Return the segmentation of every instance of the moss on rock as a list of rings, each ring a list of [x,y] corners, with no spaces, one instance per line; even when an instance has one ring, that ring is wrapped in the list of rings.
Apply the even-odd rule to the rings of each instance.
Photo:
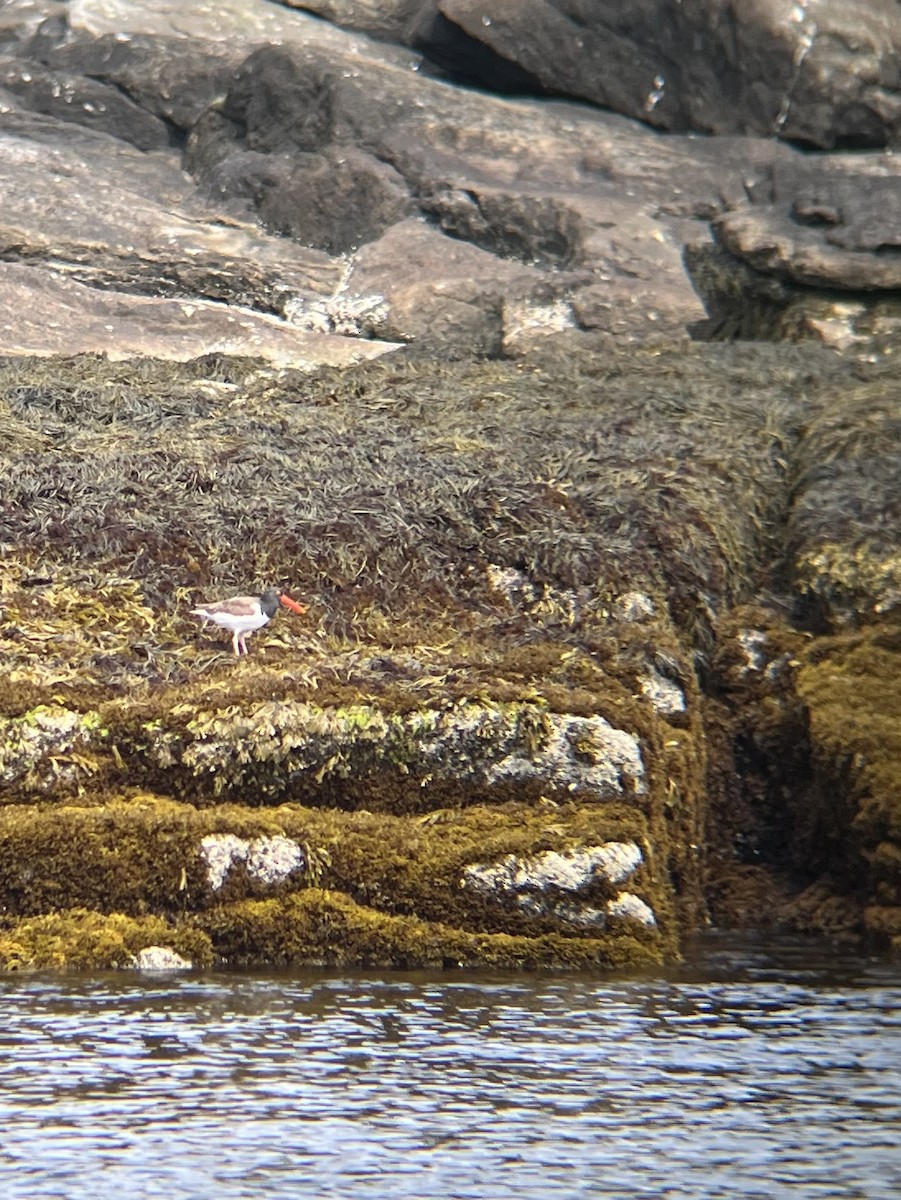
[[[166,946],[196,966],[208,965],[213,959],[209,938],[200,930],[184,925],[174,925],[157,917],[134,917],[116,913],[100,913],[76,908],[15,921],[5,919],[0,925],[0,970],[10,971],[47,968],[92,970],[131,967],[142,950],[155,946]]]
[[[463,928],[523,932],[537,929],[579,931],[565,918],[529,916],[514,904],[486,903],[484,897],[463,887],[466,868],[475,863],[625,841],[640,848],[642,864],[630,882],[647,900],[666,939],[674,936],[669,880],[654,857],[645,817],[626,806],[571,804],[509,805],[431,813],[422,818],[288,806],[263,811],[229,804],[205,810],[140,793],[127,802],[113,799],[93,806],[9,806],[0,812],[0,878],[4,881],[3,904],[8,913],[19,916],[48,913],[58,909],[86,908],[102,912],[185,914],[230,901],[325,886],[375,910],[450,922]],[[574,901],[614,897],[616,888],[588,880]]]
[[[362,907],[341,894],[316,889],[282,900],[247,901],[211,911],[201,921],[223,963],[234,966],[262,961],[282,965],[304,965],[456,968],[468,966],[488,966],[502,969],[634,967],[662,961],[665,949],[656,935],[644,930],[633,935],[572,938],[553,933],[532,937],[495,933],[473,933],[413,917],[390,916]]]
[[[824,639],[816,644],[799,676],[798,688],[808,707],[815,774],[810,800],[812,814],[811,833],[826,867],[860,893],[860,900],[867,903],[865,922],[874,934],[887,936],[900,945],[895,928],[901,915],[901,628],[883,625],[852,635]]]

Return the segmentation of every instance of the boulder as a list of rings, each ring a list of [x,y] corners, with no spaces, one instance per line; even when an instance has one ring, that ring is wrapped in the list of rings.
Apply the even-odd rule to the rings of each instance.
[[[411,42],[449,72],[486,86],[522,92],[528,90],[580,98],[665,129],[770,135],[821,148],[897,145],[901,131],[901,95],[897,65],[901,20],[894,0],[824,0],[816,5],[792,0],[763,0],[739,6],[724,0],[687,0],[675,5],[664,0],[617,0],[600,5],[561,0],[527,0],[512,7],[501,0],[430,0],[422,5],[411,27]]]
[[[901,315],[896,298],[901,275],[901,210],[897,170],[893,158],[835,155],[826,163],[785,162],[775,165],[770,188],[728,208],[711,222],[716,244],[705,241],[691,242],[685,249],[685,264],[708,313],[707,336],[748,336],[819,340],[840,349],[889,353],[901,343]]]

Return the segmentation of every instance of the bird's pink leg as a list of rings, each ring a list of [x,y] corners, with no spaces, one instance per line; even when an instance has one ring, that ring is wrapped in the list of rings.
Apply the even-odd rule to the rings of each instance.
[[[239,631],[235,631],[233,635],[233,649],[236,657],[240,657],[241,651],[240,647],[241,643],[241,636]]]

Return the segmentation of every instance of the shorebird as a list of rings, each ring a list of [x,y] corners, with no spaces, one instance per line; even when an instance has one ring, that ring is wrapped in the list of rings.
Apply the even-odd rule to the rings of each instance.
[[[233,648],[236,656],[248,653],[245,639],[254,631],[261,628],[271,620],[281,605],[299,614],[307,612],[307,606],[299,604],[282,591],[270,587],[258,597],[250,596],[240,596],[208,604],[200,605],[191,610],[193,614],[231,631]]]

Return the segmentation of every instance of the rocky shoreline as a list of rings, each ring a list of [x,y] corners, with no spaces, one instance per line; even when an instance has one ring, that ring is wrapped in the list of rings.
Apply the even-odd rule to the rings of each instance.
[[[263,0],[224,4],[213,27],[202,5],[25,4],[0,28],[1,292],[6,301],[0,351],[0,968],[287,964],[621,968],[676,958],[686,936],[705,923],[812,930],[885,948],[901,945],[901,575],[894,246],[895,118],[862,121],[858,152],[841,106],[816,158],[747,121],[701,139],[678,117],[666,134],[621,114],[564,99],[550,76],[497,97],[448,77],[453,56],[421,57],[433,33],[470,6],[382,5],[371,29],[372,5],[329,7],[325,22]],[[242,661],[189,615],[194,602],[276,583],[311,605],[306,617],[280,616]],[[785,136],[813,138],[798,89]]]

